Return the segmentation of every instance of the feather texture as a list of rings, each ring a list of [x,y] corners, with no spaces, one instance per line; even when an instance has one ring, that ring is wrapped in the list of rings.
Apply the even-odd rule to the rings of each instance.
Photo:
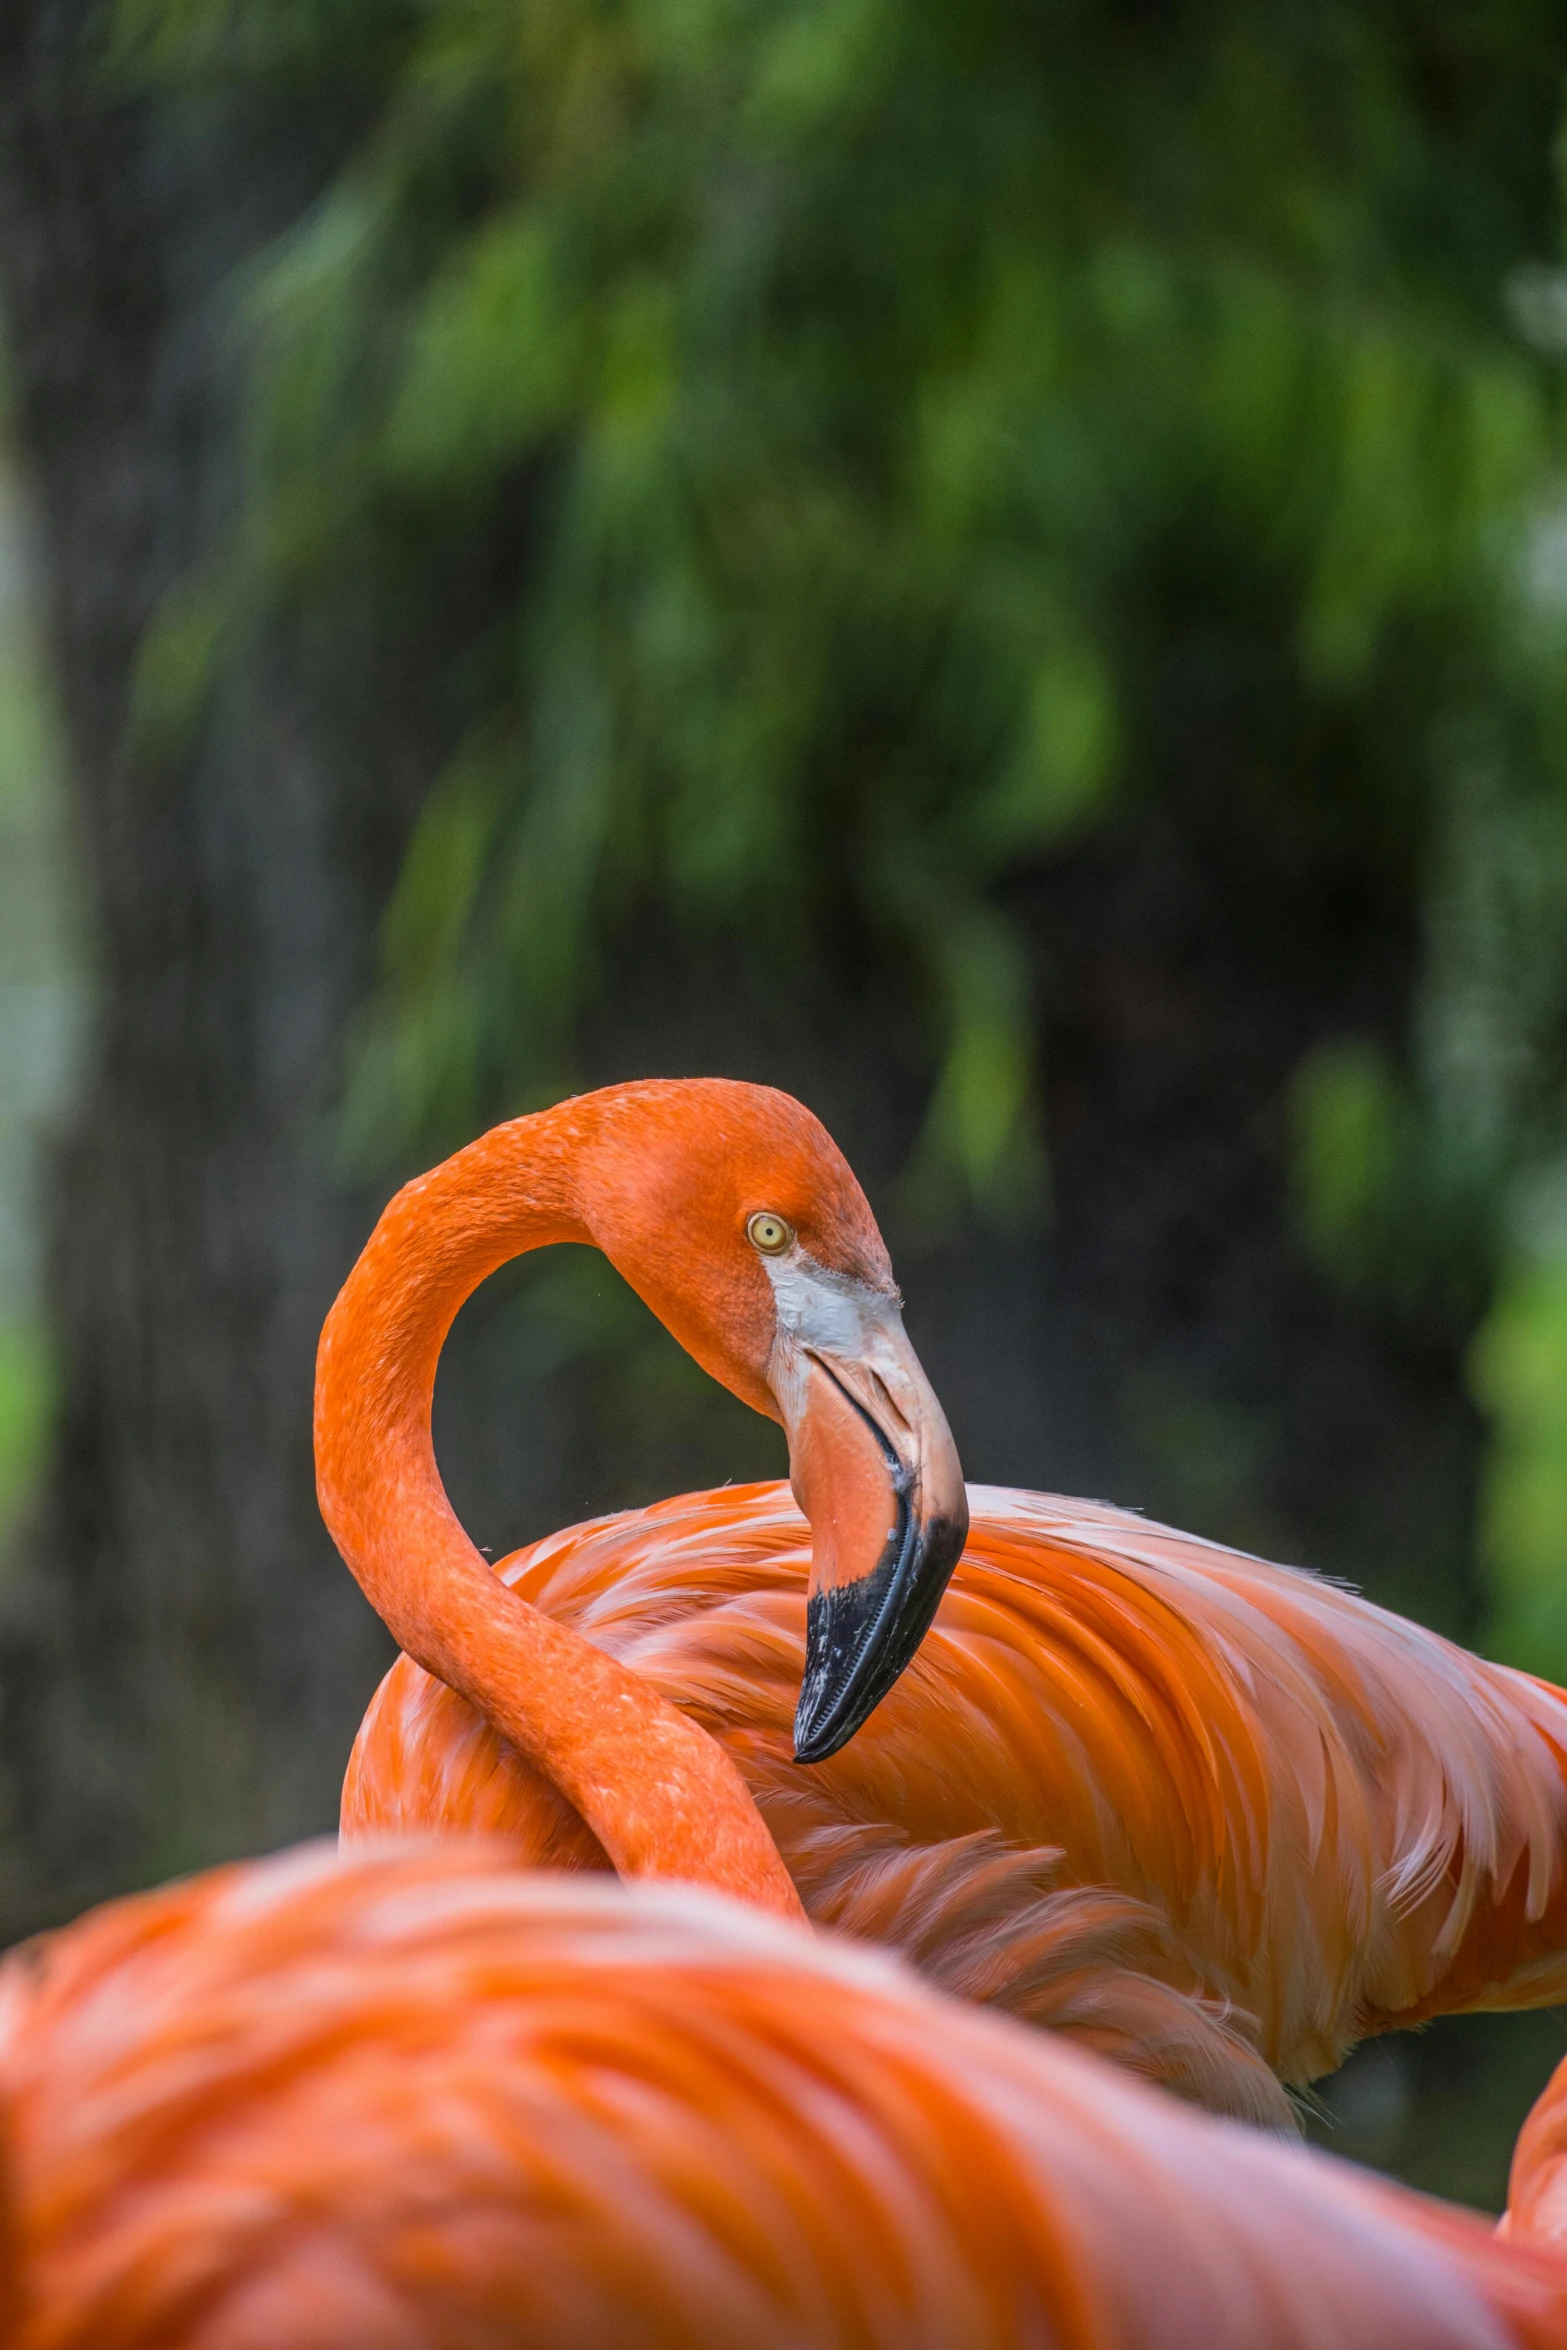
[[[1518,2138],[1510,2171],[1507,2209],[1499,2225],[1498,2233],[1549,2245],[1567,2255],[1567,2060],[1562,2061],[1534,2106]]]
[[[1291,2084],[1331,2070],[1361,2035],[1452,2009],[1550,2004],[1567,1996],[1567,1697],[1542,1683],[1482,1660],[1316,1576],[1262,1562],[1101,1505],[972,1487],[970,1541],[931,1632],[902,1680],[846,1750],[810,1770],[792,1763],[789,1726],[804,1653],[809,1533],[782,1485],[693,1495],[549,1536],[496,1570],[527,1599],[633,1669],[713,1734],[739,1766],[812,1916],[901,1948],[935,1980],[1038,2020],[1063,2020],[1055,1959],[1030,1955],[1053,1901],[1100,1887],[1099,1927],[1124,1954],[1120,1976],[1199,1997],[1237,2048],[1252,2027],[1265,2060]],[[444,1826],[501,1833],[532,1865],[602,1868],[605,1856],[576,1813],[459,1697],[402,1659],[385,1680],[363,1724],[344,1791],[344,1833]],[[1209,2093],[1243,2108],[1250,2091],[1217,2044],[1157,2072],[1190,2090],[1210,2065]]]
[[[9,1958],[0,1972],[0,2057],[15,2350],[733,2350],[1299,2350],[1543,2350],[1567,2340],[1567,2263],[1331,2160],[1190,2112],[1048,2038],[936,1998],[887,1960],[701,1893],[496,1870],[492,1853],[454,1844],[345,1863],[318,1849],[124,1900]]]

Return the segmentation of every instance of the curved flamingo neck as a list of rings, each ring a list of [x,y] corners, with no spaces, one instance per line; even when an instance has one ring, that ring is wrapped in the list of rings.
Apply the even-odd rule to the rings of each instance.
[[[597,1124],[594,1096],[497,1128],[403,1190],[390,1203],[325,1322],[318,1353],[315,1412],[317,1480],[321,1511],[342,1555],[404,1652],[465,1697],[575,1805],[623,1875],[686,1879],[726,1891],[783,1915],[802,1915],[797,1894],[743,1782],[719,1745],[640,1677],[500,1583],[465,1534],[446,1496],[433,1451],[431,1416],[438,1355],[461,1304],[498,1265],[541,1245],[592,1239],[577,1209],[574,1175]]]

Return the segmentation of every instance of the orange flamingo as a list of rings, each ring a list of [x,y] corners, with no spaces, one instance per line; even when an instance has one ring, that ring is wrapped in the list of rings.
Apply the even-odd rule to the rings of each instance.
[[[1266,2060],[1291,2083],[1331,2071],[1359,2036],[1449,2009],[1549,2004],[1567,1995],[1567,1699],[1329,1585],[1096,1505],[977,1488],[966,1548],[944,1594],[966,1514],[951,1436],[903,1336],[886,1253],[853,1175],[810,1113],[776,1092],[717,1082],[630,1084],[497,1128],[392,1201],[326,1323],[317,1373],[317,1458],[322,1509],[341,1550],[406,1652],[371,1703],[344,1785],[344,1834],[438,1825],[503,1833],[528,1862],[714,1880],[761,1903],[897,1945],[943,1987],[1039,2018],[1038,1930],[1050,1896],[1098,1887],[1137,1906],[1141,1970],[1253,2017]],[[502,1260],[561,1238],[596,1242],[692,1354],[745,1400],[783,1420],[805,1528],[782,1486],[700,1494],[552,1537],[490,1570],[449,1510],[430,1442],[436,1356],[461,1301]],[[743,1780],[760,1816],[744,1824],[717,1799]]]
[[[0,2215],[8,2350],[730,2350],[1257,2350],[1558,2350],[1567,2339],[1567,2260],[1333,2160],[1192,2112],[1048,2038],[934,1996],[886,1960],[695,1890],[498,1870],[482,1850],[455,1844],[346,1862],[319,1848],[119,1901],[8,1959],[0,1970],[0,2099],[7,2158]]]
[[[1567,2062],[1564,2058],[1534,2106],[1518,2138],[1510,2171],[1507,2209],[1500,2224],[1499,2233],[1550,2245],[1567,2254]]]

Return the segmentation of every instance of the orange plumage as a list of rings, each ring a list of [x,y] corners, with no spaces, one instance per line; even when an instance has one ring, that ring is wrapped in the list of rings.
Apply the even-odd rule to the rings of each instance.
[[[1476,1658],[1323,1580],[1247,1558],[1109,1508],[976,1487],[968,1548],[914,1665],[845,1750],[807,1772],[790,1761],[789,1722],[803,1651],[808,1532],[781,1485],[698,1494],[550,1536],[496,1570],[536,1606],[642,1675],[720,1740],[739,1767],[813,1917],[899,1946],[942,1986],[1048,2021],[1030,1966],[1030,1945],[1052,1890],[1106,1886],[1139,1906],[1141,1969],[1255,2016],[1268,2061],[1291,2082],[1329,2071],[1361,2034],[1451,2009],[1548,2004],[1567,1996],[1567,1701],[1555,1690]],[[605,1866],[583,1824],[467,1702],[402,1658],[383,1682],[361,1729],[344,1790],[344,1832],[446,1825],[505,1833],[534,1865]]]
[[[1534,2106],[1517,2140],[1510,2172],[1507,2208],[1498,2233],[1548,2245],[1567,2255],[1567,2060],[1562,2061]]]
[[[1567,2263],[1336,2162],[1189,2112],[1049,2039],[933,1997],[885,1961],[702,1894],[497,1872],[483,1853],[452,1847],[344,1863],[318,1849],[128,1899],[12,1956],[0,1972],[0,2066],[14,2350],[733,2350],[1400,2350],[1546,2350],[1567,2340]]]

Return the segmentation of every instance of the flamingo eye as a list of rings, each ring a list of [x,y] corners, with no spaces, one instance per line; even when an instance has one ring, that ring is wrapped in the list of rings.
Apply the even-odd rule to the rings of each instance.
[[[749,1218],[746,1229],[752,1244],[762,1253],[772,1256],[780,1255],[793,1243],[795,1236],[793,1229],[785,1219],[769,1211],[760,1211]]]

